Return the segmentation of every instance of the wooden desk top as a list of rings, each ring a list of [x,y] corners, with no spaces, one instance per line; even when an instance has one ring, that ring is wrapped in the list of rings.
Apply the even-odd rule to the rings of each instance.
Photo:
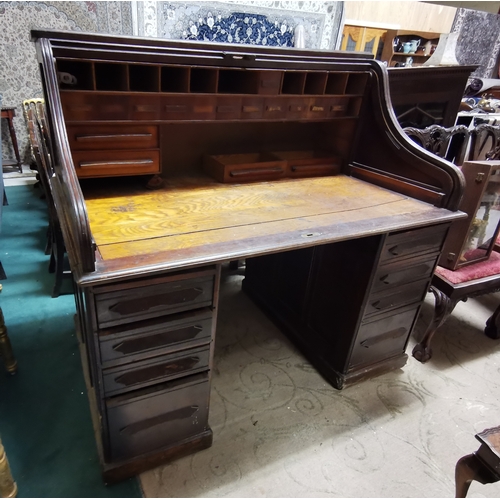
[[[177,269],[317,245],[451,220],[461,216],[460,212],[451,212],[401,195],[348,176],[337,176],[243,184],[221,184],[205,179],[172,179],[159,191],[147,191],[135,181],[117,187],[118,181],[96,183],[83,189],[92,233],[96,242],[99,254],[95,273],[81,277],[81,284],[98,281],[103,278],[130,276],[131,267],[136,275],[145,272]]]

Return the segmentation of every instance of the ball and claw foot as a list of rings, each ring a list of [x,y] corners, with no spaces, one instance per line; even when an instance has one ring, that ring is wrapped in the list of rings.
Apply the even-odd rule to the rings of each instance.
[[[426,347],[421,344],[418,344],[414,346],[412,353],[413,357],[417,360],[422,363],[427,363],[425,362],[429,361],[432,356],[432,350],[430,347]]]

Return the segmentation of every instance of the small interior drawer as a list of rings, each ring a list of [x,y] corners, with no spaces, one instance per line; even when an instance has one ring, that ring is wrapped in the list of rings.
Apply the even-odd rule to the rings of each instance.
[[[158,127],[149,125],[120,126],[114,125],[67,125],[68,138],[72,151],[92,150],[121,149],[154,149],[159,147],[158,134]]]
[[[287,165],[286,172],[286,177],[305,177],[329,175],[336,175],[340,173],[341,169],[341,158],[331,153],[324,151],[282,151],[270,153],[278,159],[286,161]]]
[[[185,279],[177,281],[162,283],[146,286],[142,288],[133,288],[104,293],[96,294],[96,301],[97,319],[99,328],[106,328],[121,324],[128,323],[199,308],[212,306],[214,282],[214,276],[204,276],[202,277]]]
[[[208,415],[210,388],[207,372],[160,384],[124,395],[108,399],[106,403],[109,434],[109,460],[117,460],[137,456],[178,442],[201,433],[208,429]]]
[[[418,281],[370,294],[364,312],[364,317],[376,314],[381,314],[406,305],[419,302],[422,300],[429,286],[429,279],[425,279]]]
[[[365,323],[360,327],[350,359],[350,368],[361,365],[373,363],[397,354],[404,352],[410,334],[418,311],[418,307],[410,307],[399,311],[392,315],[372,322]]]
[[[435,252],[436,253],[440,252],[449,226],[449,224],[440,224],[442,225],[433,226],[390,234],[387,238],[381,254],[381,261],[402,258],[413,255]]]
[[[254,153],[246,154],[218,155],[205,155],[203,165],[204,171],[218,181],[225,183],[236,183],[249,181],[270,180],[278,179],[285,176],[286,168],[286,162],[282,160],[278,160],[272,157],[268,154]]]
[[[113,333],[99,337],[100,343],[101,361],[105,367],[111,364],[122,364],[149,356],[157,356],[180,349],[184,349],[192,345],[210,341],[212,326],[212,312],[208,310],[200,314],[184,313],[173,316],[174,320],[170,320],[171,316],[168,316],[168,322],[164,317],[156,318],[113,328],[118,333]]]
[[[77,176],[81,178],[90,177],[103,177],[117,175],[139,175],[160,173],[160,155],[159,150],[102,150],[98,151],[73,151],[73,160]]]
[[[109,369],[103,370],[103,379],[105,396],[109,396],[140,388],[157,383],[187,375],[208,369],[210,347],[207,345],[200,348],[185,350],[164,356],[160,356]]]

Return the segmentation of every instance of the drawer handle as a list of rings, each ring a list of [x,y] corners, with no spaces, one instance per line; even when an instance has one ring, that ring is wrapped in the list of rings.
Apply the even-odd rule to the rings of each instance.
[[[157,348],[184,341],[191,340],[197,336],[199,332],[203,330],[203,327],[199,325],[195,325],[189,327],[140,338],[124,341],[112,346],[113,351],[126,355]]]
[[[172,411],[134,423],[120,429],[119,434],[127,436],[133,436],[133,435],[161,424],[191,417],[198,412],[199,408],[198,406],[189,406]]]
[[[139,133],[135,134],[119,134],[97,135],[76,135],[76,142],[83,142],[106,141],[110,140],[115,141],[126,141],[132,139],[146,140],[152,137],[152,133]]]
[[[282,111],[282,107],[280,106],[266,106],[266,111],[269,112],[280,112]]]
[[[156,379],[190,370],[200,363],[200,358],[197,356],[191,356],[162,364],[139,369],[128,372],[118,376],[114,379],[116,383],[126,387],[140,383],[148,382]]]
[[[234,106],[227,105],[225,106],[221,105],[223,106],[217,106],[216,111],[219,113],[229,113],[237,111],[237,108]]]
[[[398,245],[396,245],[388,249],[388,252],[392,254],[393,255],[399,255],[399,250]]]
[[[121,160],[101,161],[97,161],[79,162],[79,166],[82,168],[94,167],[109,166],[116,166],[139,165],[149,165],[155,162],[151,159],[140,159],[136,160]]]
[[[242,109],[242,111],[246,113],[259,112],[261,108],[260,108],[256,106],[243,106]]]
[[[428,276],[431,272],[432,268],[432,264],[427,264],[425,263],[418,266],[412,268],[399,271],[389,274],[380,277],[379,280],[383,283],[387,285],[400,282],[402,279],[408,281],[415,278]]]
[[[261,168],[238,170],[231,171],[230,174],[231,177],[241,177],[251,175],[262,175],[260,174],[266,175],[270,174],[283,173],[283,169],[279,167],[270,167],[268,168]]]
[[[312,107],[310,108],[312,112],[320,112],[324,111],[324,107],[322,106],[318,106],[312,105],[314,106],[310,106]]]
[[[368,348],[380,342],[400,337],[406,333],[407,329],[403,327],[398,328],[366,340],[363,341],[359,344],[363,347]]]
[[[109,307],[109,311],[116,314],[129,316],[138,313],[143,313],[155,308],[163,308],[167,306],[171,306],[181,304],[192,301],[199,297],[203,292],[203,288],[191,288],[187,289],[160,294],[155,296],[148,296],[140,298],[136,298],[129,300],[120,301]]]

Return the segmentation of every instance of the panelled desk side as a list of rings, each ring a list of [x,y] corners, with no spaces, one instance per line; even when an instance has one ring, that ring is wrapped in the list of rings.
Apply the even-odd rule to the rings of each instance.
[[[331,384],[340,389],[353,382],[406,364],[406,345],[436,265],[449,224],[462,215],[455,210],[463,188],[463,177],[453,165],[432,157],[404,137],[392,114],[387,88],[387,74],[379,64],[367,58],[345,54],[144,40],[59,32],[34,32],[52,132],[52,153],[56,174],[51,180],[76,286],[77,323],[105,481],[116,481],[210,445],[213,438],[208,419],[221,265],[229,260],[246,259],[244,289],[298,345]],[[338,175],[318,175],[318,168],[304,177],[243,179],[251,182],[219,183],[202,171],[202,156],[295,150],[327,150],[338,159]],[[161,175],[165,184],[155,191],[146,190],[142,174]],[[67,89],[59,83],[61,71],[76,76],[80,88]],[[254,175],[253,169],[238,169],[237,176]]]

